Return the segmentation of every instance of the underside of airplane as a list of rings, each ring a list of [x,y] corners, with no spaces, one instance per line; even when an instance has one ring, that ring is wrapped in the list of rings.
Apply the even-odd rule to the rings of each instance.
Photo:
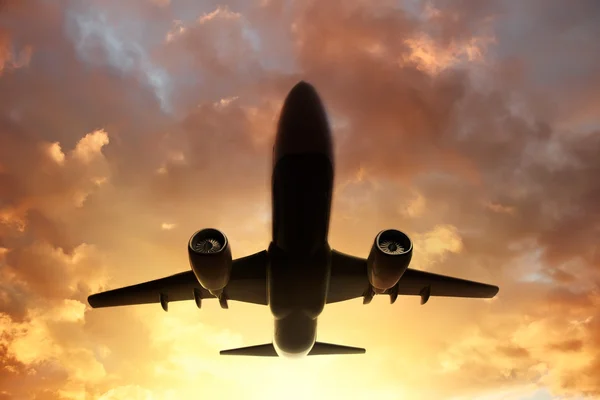
[[[493,298],[500,289],[496,286],[409,268],[413,251],[413,242],[405,233],[395,229],[383,230],[377,234],[367,258],[356,257],[330,249],[328,236],[334,173],[333,142],[324,108],[313,86],[301,81],[289,92],[281,112],[273,154],[272,196],[273,220],[273,239],[267,250],[233,260],[228,238],[218,229],[203,229],[193,234],[187,245],[190,270],[159,279],[92,295],[87,300],[93,308],[159,303],[166,312],[171,301],[193,300],[199,309],[205,299],[217,299],[222,309],[228,309],[229,300],[269,306],[276,325],[272,343],[221,351],[222,355],[273,356],[298,357],[309,355],[352,354],[364,353],[366,349],[325,343],[316,341],[317,320],[325,305],[360,298],[368,305],[376,294],[388,296],[392,305],[400,295],[418,296],[423,305],[432,297]]]

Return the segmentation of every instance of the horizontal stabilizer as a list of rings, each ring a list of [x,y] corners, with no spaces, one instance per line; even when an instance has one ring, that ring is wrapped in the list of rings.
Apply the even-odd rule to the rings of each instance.
[[[367,351],[363,348],[360,348],[319,342],[315,342],[315,343],[308,355],[310,356],[315,355],[325,355],[348,354],[363,354]]]
[[[314,346],[308,354],[309,356],[318,355],[330,355],[353,354],[363,354],[367,351],[363,348],[359,348],[333,344],[319,342],[315,342]],[[272,343],[265,344],[220,351],[220,355],[256,356],[259,357],[277,357],[278,355]]]
[[[233,355],[248,356],[271,357],[277,357],[278,355],[272,343],[267,344],[257,345],[252,346],[233,349],[225,350],[220,351],[220,355]]]

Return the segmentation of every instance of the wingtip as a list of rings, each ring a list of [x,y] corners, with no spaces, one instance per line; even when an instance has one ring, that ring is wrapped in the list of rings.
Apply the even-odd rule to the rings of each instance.
[[[98,307],[98,303],[97,301],[98,297],[97,294],[93,294],[93,295],[88,296],[87,301],[89,305],[93,308],[97,308]]]
[[[499,292],[499,288],[498,286],[494,286],[492,285],[490,290],[490,294],[489,298],[494,298]]]

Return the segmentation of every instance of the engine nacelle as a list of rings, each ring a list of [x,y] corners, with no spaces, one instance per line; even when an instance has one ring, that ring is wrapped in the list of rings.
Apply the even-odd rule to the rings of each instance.
[[[368,272],[368,279],[376,293],[382,293],[386,290],[395,286],[409,266],[412,257],[413,245],[409,237],[404,233],[398,230],[391,229],[382,231],[377,235],[367,260]]]
[[[232,256],[231,251],[227,237],[221,231],[214,229],[203,229],[193,234],[188,245],[188,252],[190,265],[196,277],[201,285],[215,296],[220,297],[224,287],[228,284],[230,277],[232,266]]]

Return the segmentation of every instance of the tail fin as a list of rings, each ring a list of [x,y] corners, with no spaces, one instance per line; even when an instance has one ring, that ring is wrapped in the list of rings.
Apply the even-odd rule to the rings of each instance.
[[[220,355],[237,355],[248,356],[271,357],[277,357],[278,355],[273,345],[270,343],[268,344],[256,345],[252,346],[233,349],[225,350],[220,351]]]
[[[367,351],[363,348],[359,348],[333,344],[319,342],[315,342],[314,346],[308,354],[309,356],[318,355],[331,355],[354,354],[363,354]],[[276,357],[278,356],[273,344],[269,343],[270,344],[265,344],[220,351],[220,355],[234,355],[247,356],[270,357]]]
[[[308,355],[310,356],[315,355],[330,355],[353,354],[363,354],[367,352],[364,348],[360,348],[341,345],[320,342],[316,342]]]

